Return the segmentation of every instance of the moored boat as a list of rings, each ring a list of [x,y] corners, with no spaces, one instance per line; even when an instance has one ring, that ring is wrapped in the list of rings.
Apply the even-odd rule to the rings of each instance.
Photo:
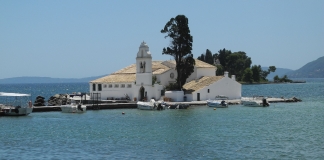
[[[79,96],[74,96],[70,98],[70,104],[62,105],[60,106],[62,113],[82,113],[86,112],[86,105],[83,105],[82,102],[82,98]]]
[[[222,101],[218,100],[207,100],[206,103],[207,101],[207,106],[211,107],[220,108],[227,108],[228,106],[228,104],[224,101],[226,100],[220,100]]]
[[[25,116],[30,114],[33,110],[33,106],[31,101],[30,100],[30,94],[12,93],[10,93],[0,92],[0,96],[3,101],[7,103],[3,104],[0,104],[0,116]]]
[[[244,106],[257,107],[266,107],[270,106],[270,103],[268,103],[265,97],[259,96],[261,97],[245,98],[242,97],[241,102]]]
[[[148,102],[140,101],[137,102],[137,108],[143,110],[153,110],[155,107],[155,101],[156,100],[152,99]]]

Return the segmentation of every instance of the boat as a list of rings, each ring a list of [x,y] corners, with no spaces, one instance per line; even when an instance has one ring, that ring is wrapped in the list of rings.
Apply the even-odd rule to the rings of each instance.
[[[224,101],[226,100],[220,100],[222,101],[218,100],[207,100],[206,103],[207,101],[207,106],[211,107],[220,108],[227,108],[228,106],[228,104]]]
[[[164,103],[163,106],[164,104],[165,108],[170,109],[187,109],[189,106],[189,104],[179,103]]]
[[[137,108],[143,110],[152,110],[156,107],[155,102],[154,98],[153,100],[152,98],[149,102],[139,101],[137,103]]]
[[[63,105],[60,106],[62,113],[85,113],[86,111],[86,105],[83,105],[82,102],[82,98],[81,96],[77,96],[73,95],[75,96],[69,98],[70,102],[69,104]]]
[[[270,106],[270,103],[267,102],[266,98],[262,96],[257,96],[259,97],[247,98],[242,97],[241,102],[244,106],[257,107],[266,107]]]
[[[14,93],[0,92],[0,98],[6,103],[4,104],[0,104],[0,116],[26,116],[33,112],[33,106],[31,101],[30,100],[31,95],[30,94]]]

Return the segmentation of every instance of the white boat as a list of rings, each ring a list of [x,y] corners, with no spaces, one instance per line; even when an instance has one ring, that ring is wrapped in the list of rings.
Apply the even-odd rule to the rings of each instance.
[[[153,99],[152,99],[148,102],[138,101],[137,104],[137,108],[143,110],[152,110],[156,108],[155,100]]]
[[[82,113],[86,112],[86,105],[83,105],[82,102],[82,98],[79,96],[74,96],[70,98],[70,104],[62,105],[60,106],[62,113]]]
[[[226,100],[207,100],[206,103],[207,101],[207,106],[211,107],[220,108],[227,108],[228,106],[228,104],[224,101]]]
[[[25,116],[30,114],[33,110],[33,106],[31,101],[30,100],[30,94],[12,93],[0,92],[1,103],[3,102],[1,101],[5,102],[5,104],[0,104],[0,116]]]
[[[224,95],[217,95],[216,97],[215,95],[215,100],[228,100],[228,97]]]
[[[260,97],[256,97],[250,98],[242,97],[241,102],[244,106],[259,107],[266,107],[270,106],[270,103],[267,102],[266,98],[265,98],[261,96]]]

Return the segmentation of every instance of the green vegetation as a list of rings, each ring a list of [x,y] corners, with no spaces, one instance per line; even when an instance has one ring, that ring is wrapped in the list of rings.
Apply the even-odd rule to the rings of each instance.
[[[261,66],[259,65],[253,65],[251,68],[252,61],[250,57],[248,57],[246,53],[242,51],[234,52],[233,53],[229,50],[228,50],[224,49],[220,50],[216,53],[212,55],[210,50],[207,49],[205,53],[198,57],[198,59],[210,64],[215,65],[217,68],[216,75],[223,75],[224,71],[228,71],[230,75],[236,75],[236,79],[239,81],[250,83],[256,82],[258,83],[263,82],[267,82],[268,80],[266,78],[270,72],[275,72],[276,68],[275,66],[271,66],[266,70],[262,70]]]
[[[168,35],[164,37],[167,38],[167,37],[171,38],[171,43],[169,47],[165,48],[163,48],[163,50],[162,54],[165,54],[173,56],[175,60],[176,64],[177,77],[176,80],[176,87],[179,91],[185,83],[187,78],[194,72],[194,69],[195,61],[191,52],[192,48],[193,37],[190,34],[190,30],[188,26],[188,18],[183,15],[179,15],[174,18],[172,18],[166,23],[165,27],[161,31],[161,33],[164,33]]]
[[[288,79],[287,75],[285,75],[281,78],[277,75],[276,75],[273,80],[275,81],[273,82],[292,82],[292,80]]]

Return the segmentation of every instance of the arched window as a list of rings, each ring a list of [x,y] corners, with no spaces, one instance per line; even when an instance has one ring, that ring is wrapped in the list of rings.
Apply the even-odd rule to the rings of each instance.
[[[143,74],[145,72],[146,62],[144,60],[143,67]]]

